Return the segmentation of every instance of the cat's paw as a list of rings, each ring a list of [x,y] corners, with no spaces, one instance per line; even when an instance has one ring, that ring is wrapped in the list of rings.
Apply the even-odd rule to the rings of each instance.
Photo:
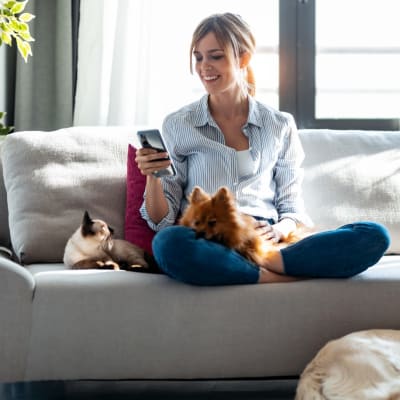
[[[148,268],[148,265],[133,264],[128,266],[130,267],[128,268],[133,269],[144,268]]]
[[[120,270],[120,268],[118,264],[113,261],[110,260],[105,262],[105,266],[106,266],[114,270]]]
[[[109,261],[96,261],[97,268],[104,269],[120,270],[120,268],[118,264],[111,260],[107,260]]]

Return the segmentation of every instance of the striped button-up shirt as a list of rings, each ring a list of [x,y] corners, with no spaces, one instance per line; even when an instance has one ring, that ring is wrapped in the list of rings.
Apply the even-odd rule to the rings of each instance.
[[[237,150],[225,145],[224,135],[212,117],[208,107],[208,94],[198,101],[184,107],[166,117],[163,124],[162,134],[177,173],[174,177],[161,177],[164,192],[169,206],[169,213],[157,224],[150,219],[144,202],[140,210],[142,216],[148,223],[151,228],[157,231],[167,226],[174,224],[177,218],[187,205],[187,197],[196,185],[212,195],[222,186],[227,186],[235,195],[239,210],[253,216],[279,221],[284,218],[291,218],[306,225],[312,224],[304,209],[301,193],[301,185],[303,174],[301,167],[304,155],[295,123],[291,115],[266,106],[249,96],[249,113],[247,122],[241,130],[248,137],[250,154],[253,162],[250,174],[240,177],[238,166]]]

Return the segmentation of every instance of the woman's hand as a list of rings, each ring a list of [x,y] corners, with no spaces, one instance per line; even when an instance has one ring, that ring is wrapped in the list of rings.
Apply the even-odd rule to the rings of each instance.
[[[136,154],[135,161],[137,163],[138,167],[142,174],[147,176],[151,176],[153,172],[167,168],[172,162],[168,159],[168,153],[164,152],[158,152],[154,149],[148,148],[141,148],[136,150]]]
[[[276,224],[274,225],[269,224],[267,221],[256,221],[256,228],[259,232],[263,239],[268,240],[269,240],[274,243],[277,243],[281,241],[283,237],[283,234],[276,228]]]
[[[296,228],[296,223],[293,219],[286,218],[275,224],[271,225],[266,221],[256,221],[256,228],[260,230],[260,233],[265,240],[269,240],[273,242],[273,243],[277,243],[287,238],[291,232],[293,232]]]
[[[153,161],[164,157],[168,157],[168,153],[160,153],[153,149],[147,148],[141,148],[136,150],[135,160],[141,173],[146,176],[145,202],[147,211],[149,216],[154,223],[158,223],[168,214],[168,204],[165,197],[162,185],[161,179],[153,175],[153,172],[166,168],[171,163],[169,159],[157,161]]]

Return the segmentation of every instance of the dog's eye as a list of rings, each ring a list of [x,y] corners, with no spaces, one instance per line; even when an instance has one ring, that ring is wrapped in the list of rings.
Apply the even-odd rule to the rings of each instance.
[[[217,219],[212,219],[214,220],[210,220],[208,221],[208,225],[209,227],[213,227],[215,226],[217,221],[215,220]]]
[[[199,220],[195,220],[193,223],[194,226],[196,227],[200,225],[200,221]]]

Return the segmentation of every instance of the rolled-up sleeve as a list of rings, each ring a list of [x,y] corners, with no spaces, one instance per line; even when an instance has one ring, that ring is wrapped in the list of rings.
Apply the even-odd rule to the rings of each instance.
[[[164,228],[175,224],[180,211],[181,201],[183,194],[183,187],[186,181],[187,171],[187,162],[186,157],[179,156],[176,151],[176,134],[178,131],[172,118],[166,118],[163,125],[162,131],[164,140],[168,149],[169,155],[173,162],[176,170],[176,176],[161,177],[164,194],[168,204],[168,214],[158,223],[153,222],[148,213],[145,202],[147,194],[145,191],[144,196],[144,201],[140,209],[140,213],[142,217],[147,223],[152,230],[158,231]]]

